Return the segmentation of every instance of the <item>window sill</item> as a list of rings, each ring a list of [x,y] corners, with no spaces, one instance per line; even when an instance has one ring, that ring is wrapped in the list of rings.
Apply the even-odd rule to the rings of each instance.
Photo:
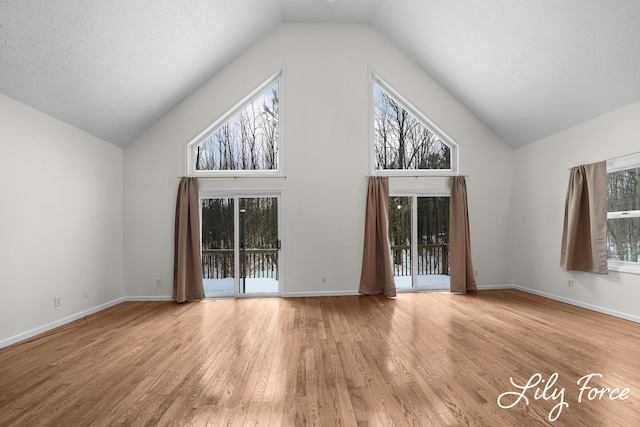
[[[628,262],[620,261],[616,261],[608,260],[608,268],[610,271],[623,272],[623,273],[638,274],[640,275],[640,263]]]

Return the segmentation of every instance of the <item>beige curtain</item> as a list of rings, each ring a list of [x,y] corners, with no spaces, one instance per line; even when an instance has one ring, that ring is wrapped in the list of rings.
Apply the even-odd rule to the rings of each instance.
[[[391,263],[388,219],[389,197],[389,182],[388,177],[369,177],[365,221],[363,257],[359,292],[368,295],[383,294],[389,297],[396,297],[396,292]]]
[[[565,205],[565,212],[560,265],[567,270],[576,270],[608,275],[606,244],[607,220],[607,184],[606,161],[591,164],[578,166],[571,169]]]
[[[187,177],[182,177],[179,186],[176,205],[174,245],[174,272],[173,297],[179,304],[189,300],[197,300],[205,297],[203,282],[199,233],[199,199],[197,178]]]
[[[465,293],[476,288],[471,255],[470,238],[468,214],[466,182],[464,176],[452,176],[450,182],[451,186],[450,193],[450,219],[449,230],[450,288],[451,292],[458,292]]]

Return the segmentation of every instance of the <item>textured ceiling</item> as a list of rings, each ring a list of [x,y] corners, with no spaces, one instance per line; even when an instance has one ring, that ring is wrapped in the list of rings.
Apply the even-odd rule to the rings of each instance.
[[[125,146],[172,107],[281,22],[323,22],[368,23],[376,27],[512,146],[519,147],[640,99],[640,0],[191,0],[112,0],[103,2],[76,0],[0,0],[0,92],[119,146]]]

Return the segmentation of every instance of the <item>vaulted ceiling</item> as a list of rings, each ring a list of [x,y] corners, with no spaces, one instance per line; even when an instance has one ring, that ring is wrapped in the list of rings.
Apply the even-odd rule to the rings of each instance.
[[[0,0],[0,92],[116,145],[125,146],[169,110],[255,42],[283,22],[332,22],[370,24],[378,29],[513,147],[518,147],[629,104],[640,100],[640,0],[155,0],[151,1],[131,0],[90,1],[80,0]]]

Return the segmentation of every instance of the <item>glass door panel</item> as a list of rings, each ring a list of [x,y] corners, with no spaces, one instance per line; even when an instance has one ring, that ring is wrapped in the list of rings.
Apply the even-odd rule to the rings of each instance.
[[[417,286],[423,288],[444,288],[449,287],[449,249],[448,245],[449,239],[449,197],[417,197],[417,280]]]
[[[279,276],[278,265],[279,236],[278,231],[278,197],[245,197],[239,199],[239,280],[239,294],[277,293]]]
[[[397,289],[403,289],[412,288],[413,284],[412,275],[412,197],[398,196],[393,196],[389,198],[389,230],[391,250],[391,254],[395,285]]]
[[[235,282],[234,231],[234,198],[202,198],[201,203],[201,226],[203,280],[206,295],[233,295]]]

